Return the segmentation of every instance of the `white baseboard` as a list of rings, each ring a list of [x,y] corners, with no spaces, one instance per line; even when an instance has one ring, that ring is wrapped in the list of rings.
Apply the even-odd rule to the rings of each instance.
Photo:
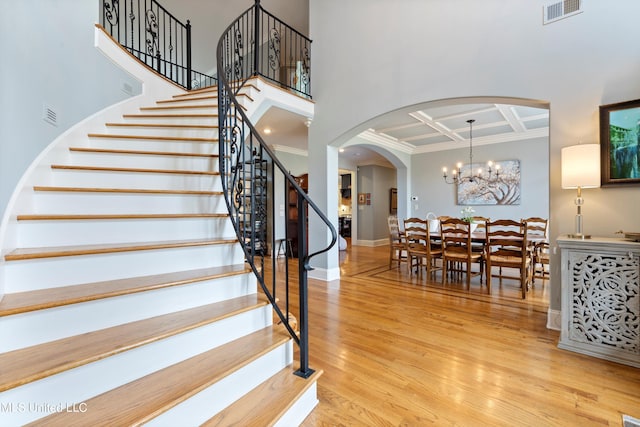
[[[314,269],[308,272],[308,277],[314,279],[328,282],[340,279],[340,268],[324,269],[325,268],[314,267]]]
[[[372,240],[364,240],[360,239],[355,243],[352,245],[369,247],[374,247],[388,245],[389,243],[388,237],[384,239]]]
[[[549,308],[548,310],[547,325],[546,325],[548,329],[556,330],[560,331],[561,329],[562,322],[561,321],[561,311],[557,310],[553,310]]]

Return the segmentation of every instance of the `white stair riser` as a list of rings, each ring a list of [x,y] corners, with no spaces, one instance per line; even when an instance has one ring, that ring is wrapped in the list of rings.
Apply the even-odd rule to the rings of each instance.
[[[218,138],[218,129],[195,129],[166,128],[139,126],[105,126],[104,130],[98,130],[98,133],[104,133],[112,135],[125,135],[148,136],[160,136],[182,138]]]
[[[212,94],[203,94],[192,95],[176,98],[169,100],[163,100],[156,102],[156,106],[162,107],[167,106],[179,106],[202,105],[218,105],[218,97]]]
[[[187,400],[165,412],[149,422],[144,427],[187,426],[200,425],[235,401],[291,363],[292,347],[290,342],[273,350],[239,370],[231,374]]]
[[[215,104],[211,102],[207,102],[200,105],[183,106],[171,105],[160,105],[147,108],[147,106],[134,113],[143,114],[214,114],[218,112],[218,106],[212,107],[210,106]]]
[[[9,293],[56,287],[132,277],[227,265],[240,264],[244,262],[244,256],[239,244],[220,244],[204,246],[136,251],[128,252],[47,258],[6,262],[4,266],[5,274],[5,292]]]
[[[217,154],[219,146],[217,140],[213,142],[177,141],[150,140],[117,138],[89,137],[87,146],[93,148],[127,150],[133,150],[156,151],[186,153],[209,154]]]
[[[224,214],[228,212],[223,196],[219,195],[154,194],[148,193],[60,192],[50,192],[36,192],[33,198],[33,214],[117,214],[121,213],[140,214],[165,213],[170,214],[193,213],[220,213]]]
[[[301,425],[304,420],[311,412],[315,408],[319,402],[317,398],[317,383],[315,380],[304,393],[293,404],[280,420],[274,424],[274,427],[284,427],[297,426]]]
[[[18,247],[37,247],[121,243],[131,243],[158,240],[186,240],[204,238],[219,238],[223,236],[231,236],[235,233],[231,221],[227,218],[183,218],[179,219],[129,219],[107,220],[58,220],[18,221]]]
[[[150,114],[145,114],[135,113],[140,115],[138,115],[123,117],[122,122],[127,123],[161,124],[195,125],[209,125],[215,126],[218,124],[217,115],[214,117],[190,117],[186,116],[182,117],[164,117],[160,114],[156,113],[150,113],[158,115],[155,117],[148,117]],[[210,114],[214,115],[218,112],[214,112],[200,113],[203,114]]]
[[[189,284],[109,298],[31,312],[0,318],[0,352],[6,352],[101,329],[212,303],[256,292],[256,278],[252,275],[232,276]]]
[[[190,92],[182,93],[169,99],[177,100],[175,99],[188,99],[198,97],[213,95],[217,95],[217,86],[212,86],[205,89]],[[256,88],[262,85],[262,83],[256,79],[250,81],[240,89],[239,93],[243,94],[247,94],[253,97],[257,96],[261,92]]]
[[[191,156],[154,155],[142,154],[100,153],[81,152],[72,151],[70,153],[68,165],[85,166],[116,167],[137,168],[171,170],[208,171],[218,172],[219,161],[217,157],[203,156],[199,157]]]
[[[94,396],[120,386],[213,348],[263,328],[271,322],[271,309],[267,307],[236,315],[205,326],[140,347],[73,369],[0,393],[0,402],[24,402],[47,403],[55,405],[75,402],[79,404]],[[3,425],[21,425],[49,414],[43,413],[13,411],[13,413],[3,413]]]
[[[140,189],[183,190],[210,191],[221,191],[221,183],[219,175],[206,175],[159,173],[96,171],[85,171],[56,169],[52,171],[52,181],[50,185],[59,186],[109,188]]]

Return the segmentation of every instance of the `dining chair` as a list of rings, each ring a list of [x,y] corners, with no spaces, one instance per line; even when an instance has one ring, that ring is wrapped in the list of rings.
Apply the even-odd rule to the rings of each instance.
[[[533,269],[532,284],[535,283],[535,278],[539,278],[545,281],[549,276],[549,260],[550,262],[549,243],[546,241],[538,243],[535,247],[535,251],[533,259]]]
[[[520,281],[521,292],[522,298],[525,299],[527,290],[532,279],[532,259],[529,254],[529,249],[526,230],[526,222],[505,219],[504,220],[490,221],[486,222],[486,272],[487,286],[491,293],[491,287],[492,271],[493,267],[518,269],[520,275],[514,278]],[[499,274],[500,281],[506,276]]]
[[[477,225],[474,232],[478,234],[486,234],[486,222],[491,220],[490,218],[481,216],[472,216],[473,222]],[[485,248],[484,246],[484,242],[476,242],[472,241],[472,250],[477,251],[484,252]]]
[[[476,275],[480,276],[480,282],[482,285],[482,278],[484,270],[484,254],[473,250],[472,245],[472,237],[470,231],[470,223],[464,221],[458,218],[451,217],[440,221],[440,233],[442,241],[443,259],[443,283],[447,280],[448,274],[456,272],[460,274],[464,273],[466,277],[466,290],[470,289],[471,278]],[[472,271],[472,264],[479,264],[479,271]]]
[[[545,271],[547,275],[548,272],[544,265],[548,265],[549,260],[548,227],[548,220],[540,217],[531,217],[521,220],[526,223],[527,234],[529,242],[530,254],[532,261],[532,270],[533,268],[532,284],[534,284],[536,278],[545,279]]]
[[[394,262],[397,262],[397,268],[399,268],[401,264],[408,261],[408,255],[406,241],[404,232],[400,228],[398,218],[394,215],[390,215],[388,218],[389,242],[390,253],[389,258],[389,268],[391,269]]]
[[[413,275],[414,266],[417,272],[421,274],[423,265],[425,267],[427,278],[431,278],[436,272],[444,268],[437,265],[437,260],[442,258],[442,249],[441,245],[433,240],[430,233],[428,219],[414,218],[404,219],[404,229],[408,252],[410,274]]]

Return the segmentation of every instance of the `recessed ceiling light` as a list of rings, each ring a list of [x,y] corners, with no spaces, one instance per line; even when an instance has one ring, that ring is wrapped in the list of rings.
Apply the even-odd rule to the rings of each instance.
[[[269,128],[264,128],[264,130],[263,130],[265,134],[271,134],[272,130]]]

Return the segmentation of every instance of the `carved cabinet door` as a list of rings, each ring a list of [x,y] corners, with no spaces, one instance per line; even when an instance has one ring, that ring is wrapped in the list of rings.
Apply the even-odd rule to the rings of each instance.
[[[638,253],[634,252],[621,253],[571,250],[563,253],[563,335],[561,339],[566,346],[585,353],[618,361],[629,360],[640,364],[640,258]]]

